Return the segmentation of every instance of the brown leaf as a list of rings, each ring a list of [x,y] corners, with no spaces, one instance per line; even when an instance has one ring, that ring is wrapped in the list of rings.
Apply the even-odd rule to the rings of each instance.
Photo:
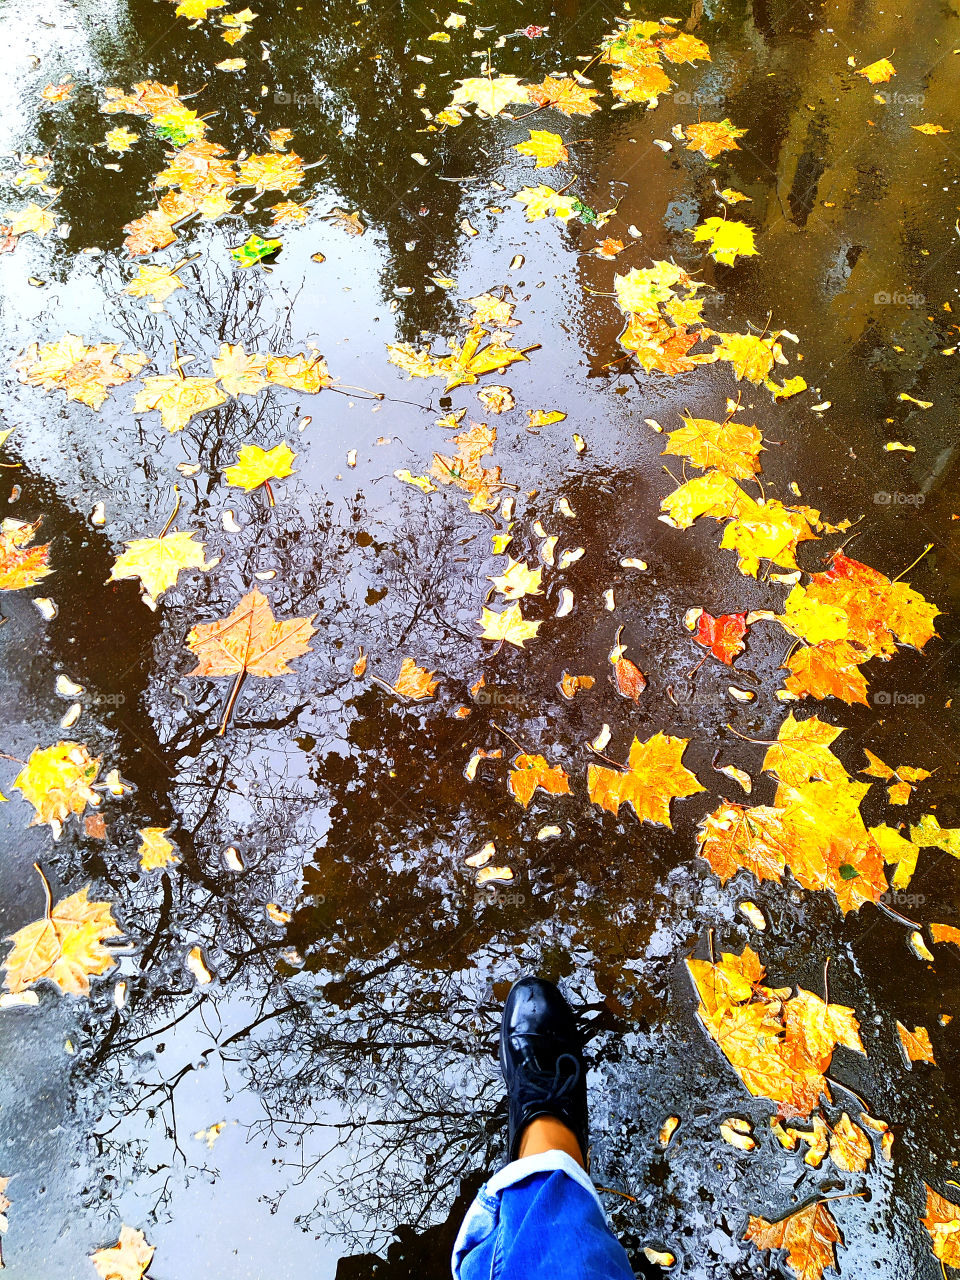
[[[901,1043],[908,1060],[911,1064],[915,1062],[927,1062],[936,1066],[929,1033],[924,1027],[918,1026],[911,1032],[897,1020],[896,1026]]]
[[[511,792],[521,805],[527,807],[537,787],[555,795],[571,794],[567,773],[559,766],[551,766],[542,755],[522,754],[516,757],[509,779],[509,787]]]
[[[436,673],[419,666],[411,657],[405,657],[402,661],[400,672],[393,687],[394,691],[399,695],[414,701],[432,699],[440,680],[432,678]]]

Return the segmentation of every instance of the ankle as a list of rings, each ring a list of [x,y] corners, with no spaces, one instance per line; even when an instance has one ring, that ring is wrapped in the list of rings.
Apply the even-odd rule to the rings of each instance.
[[[539,1154],[549,1151],[560,1150],[571,1156],[581,1167],[585,1168],[585,1160],[577,1138],[572,1129],[554,1116],[541,1116],[531,1120],[522,1133],[517,1154],[517,1158]]]

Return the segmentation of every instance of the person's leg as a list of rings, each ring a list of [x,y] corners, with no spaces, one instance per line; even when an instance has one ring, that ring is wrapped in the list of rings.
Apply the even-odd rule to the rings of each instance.
[[[598,1197],[585,1169],[588,1151],[585,1070],[581,1042],[571,1010],[555,986],[530,977],[514,985],[505,1005],[501,1035],[500,1059],[509,1097],[508,1164],[482,1187],[464,1221],[455,1246],[452,1263],[455,1280],[633,1280],[627,1256],[610,1229]]]

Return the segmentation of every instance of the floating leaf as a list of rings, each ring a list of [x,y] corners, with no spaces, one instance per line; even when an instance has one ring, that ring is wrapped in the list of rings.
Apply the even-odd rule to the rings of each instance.
[[[825,1203],[817,1201],[777,1222],[771,1222],[760,1216],[751,1215],[744,1239],[751,1241],[761,1250],[785,1249],[787,1254],[787,1261],[797,1280],[821,1280],[825,1269],[836,1266],[835,1244],[843,1242],[839,1229]]]
[[[43,918],[16,931],[10,938],[13,948],[4,961],[6,972],[5,984],[11,993],[20,992],[43,979],[49,979],[66,994],[89,995],[91,976],[103,974],[116,964],[114,957],[103,945],[105,941],[119,938],[122,933],[113,918],[110,903],[88,900],[89,885],[56,904]]]
[[[670,737],[659,732],[643,744],[634,736],[625,772],[591,764],[588,773],[588,790],[591,801],[616,815],[621,804],[630,803],[640,821],[649,821],[671,827],[670,801],[675,798],[684,798],[705,790],[693,773],[682,764],[682,756],[689,740]]]
[[[214,567],[205,560],[205,544],[194,542],[195,533],[173,531],[156,538],[137,539],[124,543],[127,549],[115,560],[108,582],[139,577],[146,595],[152,602],[176,584],[181,571],[192,568],[206,570]]]
[[[531,156],[536,161],[536,167],[553,167],[569,159],[569,153],[560,135],[549,131],[541,130],[530,130],[528,139],[521,143],[515,144],[513,149],[523,155]]]
[[[536,637],[541,622],[524,620],[519,603],[515,603],[499,613],[483,607],[481,618],[476,621],[482,628],[481,638],[494,641],[507,642],[521,648],[525,647],[525,642]]]
[[[16,590],[36,585],[41,579],[53,572],[49,567],[50,544],[31,547],[31,543],[40,525],[40,521],[29,523],[5,517],[0,525],[0,590]]]
[[[551,766],[542,755],[519,754],[513,762],[513,769],[509,776],[509,789],[520,804],[526,809],[537,787],[553,795],[562,795],[571,794],[568,777],[565,771],[559,766]]]
[[[714,216],[706,219],[692,230],[694,241],[710,241],[710,253],[718,263],[733,265],[738,256],[751,256],[757,253],[754,241],[754,232],[749,225],[739,221]]]
[[[440,680],[434,679],[435,673],[419,666],[411,657],[404,657],[402,662],[399,674],[393,688],[397,694],[413,701],[427,700],[433,698]]]
[[[63,389],[68,399],[82,402],[94,409],[99,409],[113,387],[123,384],[139,374],[150,358],[141,350],[131,354],[120,354],[120,345],[106,343],[86,346],[82,339],[72,334],[67,334],[57,342],[42,345],[32,344],[17,363],[16,368],[20,381],[46,390]]]
[[[22,793],[36,811],[30,826],[46,823],[50,825],[56,839],[59,835],[63,822],[71,813],[82,814],[88,803],[95,806],[100,802],[91,786],[99,771],[101,760],[91,756],[85,745],[69,741],[61,741],[51,747],[34,749],[12,785]]]
[[[282,245],[282,241],[278,239],[266,239],[255,233],[251,233],[247,240],[242,244],[230,249],[231,258],[242,268],[247,268],[273,255]]]
[[[140,830],[141,842],[138,851],[141,861],[141,869],[146,871],[164,868],[179,861],[172,843],[164,837],[169,827],[148,827]]]

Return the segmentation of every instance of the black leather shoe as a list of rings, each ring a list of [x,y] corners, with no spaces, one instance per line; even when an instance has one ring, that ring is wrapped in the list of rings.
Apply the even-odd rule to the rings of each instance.
[[[542,1116],[553,1116],[572,1130],[577,1139],[586,1166],[588,1142],[586,1071],[581,1040],[572,1011],[557,987],[548,981],[528,976],[520,980],[512,987],[504,1007],[500,1041],[500,1063],[509,1098],[508,1159],[515,1160],[523,1130],[532,1120]]]

